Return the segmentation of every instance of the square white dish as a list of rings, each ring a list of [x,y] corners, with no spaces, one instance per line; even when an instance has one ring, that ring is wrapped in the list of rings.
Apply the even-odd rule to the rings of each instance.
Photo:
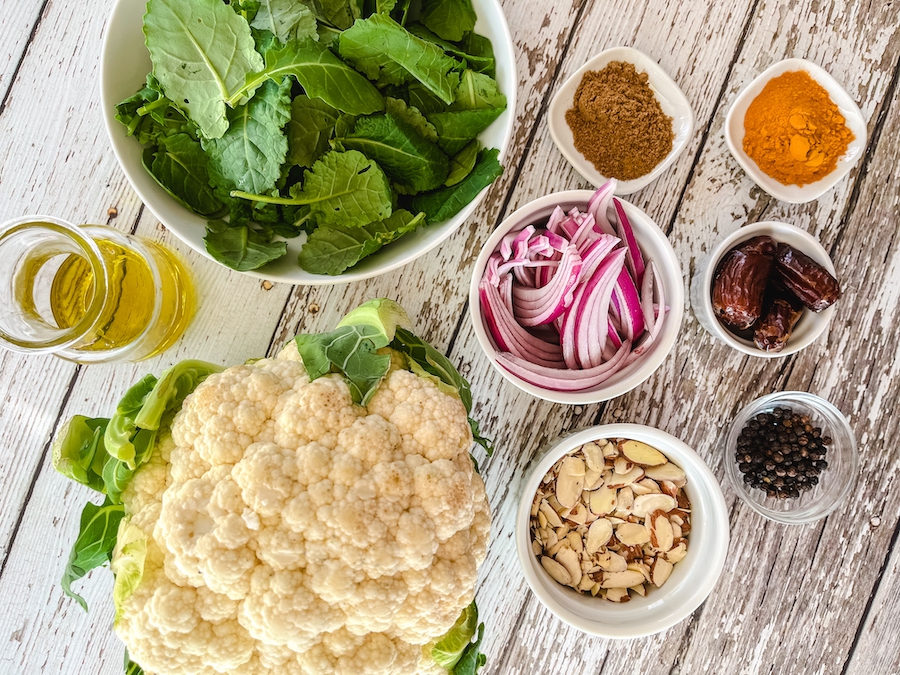
[[[725,138],[730,151],[739,164],[753,181],[768,194],[782,201],[799,204],[815,200],[830,189],[848,173],[864,154],[867,140],[866,122],[858,106],[850,96],[828,72],[816,64],[804,59],[790,58],[774,64],[757,76],[738,96],[728,112],[725,123]],[[854,135],[845,153],[839,160],[835,169],[820,180],[803,186],[785,185],[765,174],[743,149],[744,121],[749,106],[770,80],[787,72],[804,70],[825,89],[845,119],[846,125]]]
[[[619,180],[615,195],[626,195],[638,191],[654,180],[668,168],[685,148],[694,130],[694,114],[685,95],[671,77],[650,57],[639,50],[627,47],[617,47],[605,50],[585,63],[561,86],[551,101],[548,113],[548,124],[552,139],[562,154],[583,177],[596,187],[603,185],[610,177],[604,176],[575,148],[573,134],[565,119],[565,112],[573,106],[575,94],[584,74],[589,71],[600,71],[611,62],[620,61],[633,64],[638,72],[647,72],[649,85],[659,102],[664,113],[672,118],[674,136],[672,151],[647,174],[632,180]]]

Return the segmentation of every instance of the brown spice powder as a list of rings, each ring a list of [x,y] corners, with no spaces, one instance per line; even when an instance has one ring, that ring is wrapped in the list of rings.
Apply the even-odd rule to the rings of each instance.
[[[631,180],[647,174],[672,151],[674,137],[671,118],[665,114],[649,85],[647,73],[638,73],[633,64],[615,61],[599,71],[589,71],[584,74],[575,95],[572,108],[566,112],[565,119],[573,134],[575,147],[603,176],[623,180]]]

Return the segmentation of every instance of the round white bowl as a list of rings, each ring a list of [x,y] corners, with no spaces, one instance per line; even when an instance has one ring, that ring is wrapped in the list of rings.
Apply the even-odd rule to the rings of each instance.
[[[694,115],[687,98],[671,77],[650,57],[637,49],[626,47],[616,47],[604,51],[588,61],[563,83],[553,98],[548,110],[548,125],[551,137],[561,153],[583,177],[598,188],[608,180],[575,148],[573,134],[565,119],[565,112],[573,106],[575,94],[585,72],[601,70],[614,60],[633,64],[638,72],[647,72],[649,85],[659,101],[663,112],[672,119],[674,137],[672,151],[646,175],[630,180],[619,180],[615,194],[626,195],[638,191],[654,180],[668,168],[685,148],[694,131]]]
[[[826,268],[832,275],[837,276],[832,262],[827,251],[811,234],[795,226],[775,221],[767,221],[750,224],[740,228],[720,242],[705,259],[698,264],[690,288],[690,303],[695,316],[702,327],[715,337],[737,350],[749,355],[764,358],[779,358],[798,352],[818,338],[826,328],[834,312],[835,304],[816,314],[805,307],[792,334],[781,352],[767,352],[758,348],[753,341],[739,337],[726,328],[716,317],[713,310],[711,292],[716,270],[720,261],[726,253],[741,243],[756,236],[768,235],[780,243],[786,243],[804,253]]]
[[[759,187],[775,198],[790,203],[804,203],[814,200],[830,189],[848,173],[863,155],[866,146],[867,130],[865,119],[853,99],[828,72],[816,64],[804,59],[790,58],[774,64],[752,81],[735,100],[727,115],[725,125],[725,138],[730,151],[742,168]],[[820,85],[825,89],[844,117],[847,126],[854,135],[845,154],[839,159],[835,170],[818,181],[803,186],[786,185],[766,175],[743,149],[744,121],[749,106],[770,80],[787,72],[804,70]]]
[[[133,188],[150,211],[183,242],[208,259],[214,260],[206,251],[204,241],[206,220],[184,207],[167,194],[144,169],[141,159],[143,148],[135,138],[126,136],[125,129],[115,118],[115,105],[141,88],[151,67],[150,56],[144,44],[142,21],[146,0],[117,0],[107,23],[101,56],[101,104],[105,125],[116,157]],[[456,231],[475,209],[487,192],[486,188],[478,196],[451,219],[422,227],[384,248],[338,276],[310,274],[299,267],[297,257],[306,239],[305,235],[289,240],[286,256],[257,270],[243,273],[262,279],[302,285],[327,285],[363,280],[401,267],[436,247]],[[472,0],[478,16],[475,30],[490,39],[495,51],[497,80],[508,101],[507,109],[479,137],[483,146],[498,148],[503,161],[511,137],[516,105],[517,75],[512,40],[499,0]]]
[[[672,435],[654,428],[631,424],[612,424],[592,427],[557,440],[537,463],[524,485],[516,518],[516,550],[527,582],[539,600],[549,611],[568,624],[584,632],[607,638],[633,638],[646,636],[666,630],[691,614],[707,597],[715,586],[723,568],[729,544],[729,520],[725,500],[716,478],[697,453]],[[687,556],[675,566],[669,579],[661,588],[651,587],[645,597],[634,597],[625,604],[614,604],[604,599],[582,594],[559,584],[548,575],[532,551],[530,528],[530,512],[533,499],[541,480],[557,460],[588,441],[613,437],[633,439],[644,442],[658,449],[686,472],[687,480],[685,490],[691,502],[692,514]]]
[[[531,224],[539,225],[547,219],[557,205],[568,211],[573,205],[585,210],[593,192],[589,190],[572,190],[547,195],[528,203],[514,212],[502,222],[487,241],[475,263],[469,292],[470,314],[476,338],[492,366],[510,382],[522,390],[536,397],[553,402],[577,405],[605,401],[625,393],[641,384],[659,367],[674,345],[682,321],[684,305],[684,290],[680,266],[671,245],[663,232],[644,211],[624,200],[620,200],[634,230],[635,237],[644,257],[655,263],[664,288],[666,305],[670,308],[663,327],[656,341],[642,357],[618,372],[601,385],[577,392],[562,392],[545,389],[526,382],[504,369],[497,361],[498,349],[484,321],[478,287],[490,256],[499,246],[501,239],[508,233],[521,230]]]

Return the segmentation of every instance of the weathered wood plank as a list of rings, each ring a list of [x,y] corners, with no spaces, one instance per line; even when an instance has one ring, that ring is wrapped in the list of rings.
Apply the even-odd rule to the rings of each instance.
[[[15,73],[29,44],[33,28],[40,19],[41,13],[46,3],[44,0],[29,0],[9,7],[8,11],[4,11],[0,17],[0,103],[4,100],[10,90]]]

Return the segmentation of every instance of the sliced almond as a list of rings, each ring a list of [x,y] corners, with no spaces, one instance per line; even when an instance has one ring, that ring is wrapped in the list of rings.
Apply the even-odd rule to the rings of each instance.
[[[554,511],[559,512],[564,508],[559,502],[554,494],[549,494],[546,498],[547,502]]]
[[[636,464],[640,464],[646,466],[654,466],[663,465],[668,462],[667,458],[658,450],[647,444],[634,440],[627,440],[620,445],[620,450],[627,459]]]
[[[631,512],[638,517],[645,518],[650,514],[656,511],[660,511],[667,512],[673,510],[677,505],[676,501],[673,497],[663,494],[649,494],[635,497]]]
[[[629,602],[630,598],[627,588],[612,588],[607,591],[605,596],[609,601],[619,603]]]
[[[586,470],[584,479],[583,490],[591,490],[595,484],[599,487],[603,474],[602,468],[598,470],[599,469],[588,468]]]
[[[614,458],[618,456],[618,450],[614,444],[609,442],[599,443],[597,444],[601,445],[601,450],[604,458]]]
[[[552,507],[548,500],[543,500],[540,506],[540,515],[543,515],[549,525],[555,528],[562,526],[562,521],[556,511]],[[546,524],[542,526],[546,527]]]
[[[587,514],[587,508],[579,501],[565,517],[565,519],[579,525],[583,525],[585,522]]]
[[[608,486],[605,486],[591,493],[590,510],[597,515],[605,515],[615,510],[617,493],[614,489]]]
[[[642,525],[633,523],[624,523],[616,528],[616,536],[619,541],[627,546],[640,546],[651,540],[650,533],[646,527]]]
[[[622,474],[628,473],[631,469],[633,465],[627,458],[620,456],[615,459],[614,464],[614,469],[615,473]]]
[[[677,497],[679,489],[672,481],[664,480],[660,482],[661,491],[664,493],[673,497]]]
[[[614,472],[607,482],[607,486],[616,489],[629,485],[638,481],[644,477],[644,470],[640,467],[635,466],[625,473]]]
[[[541,563],[543,567],[554,580],[563,585],[570,586],[572,583],[572,579],[565,567],[550,557],[545,556],[541,558]]]
[[[555,556],[564,546],[568,546],[566,540],[561,540],[563,541],[558,541],[555,545],[551,547],[547,547],[546,551],[547,555],[551,556]]]
[[[531,517],[536,517],[538,514],[540,503],[538,500],[535,500],[532,505],[531,508]]]
[[[647,592],[645,586],[642,584],[631,587],[629,590],[633,591],[638,595],[642,596],[646,596]]]
[[[616,507],[616,512],[624,512],[626,516],[631,513],[634,501],[634,493],[630,487],[624,487],[617,492]]]
[[[613,588],[622,588],[626,589],[644,582],[644,577],[640,572],[626,569],[626,571],[618,572],[604,572],[601,587],[608,589]]]
[[[629,562],[627,569],[641,573],[645,580],[649,582],[651,579],[650,568],[642,561]]]
[[[579,555],[570,548],[563,548],[556,554],[554,559],[565,568],[571,579],[571,585],[576,586],[581,582],[582,574]]]
[[[581,450],[584,456],[587,467],[591,470],[602,472],[604,468],[604,456],[600,445],[596,443],[593,442],[582,445]]]
[[[672,549],[665,553],[666,560],[674,565],[682,560],[687,555],[687,546],[685,542],[680,542],[674,547]]]
[[[673,463],[669,462],[658,466],[654,466],[646,468],[646,475],[650,478],[658,482],[665,480],[669,480],[679,487],[683,487],[686,482],[686,477],[684,471]]]
[[[677,540],[681,539],[682,535],[682,531],[681,526],[673,522],[671,523],[673,534],[673,540]]]
[[[598,566],[606,572],[622,572],[626,570],[628,563],[625,558],[612,551],[608,551],[597,555],[594,558]]]
[[[591,590],[595,583],[589,576],[583,575],[578,585],[579,590],[587,592]]]
[[[540,512],[538,514],[538,521],[541,528],[546,528],[548,525],[548,521],[547,517],[544,513]]]
[[[675,511],[668,513],[668,516],[673,525],[679,525],[679,526],[683,525],[685,521],[677,512],[678,511]]]
[[[558,538],[561,539],[565,538],[568,534],[571,528],[567,524],[563,523],[560,527],[556,528],[555,532],[556,532]]]
[[[543,553],[543,548],[540,542],[535,540],[531,542],[534,555],[539,556]]]
[[[644,484],[646,479],[633,484],[630,487],[632,491],[635,496],[640,496],[654,493],[655,492],[645,485]]]
[[[657,511],[650,515],[649,522],[650,542],[656,550],[666,552],[672,548],[674,544],[673,528],[665,513],[661,511]]]
[[[611,537],[613,532],[612,524],[606,518],[598,518],[589,528],[585,547],[588,552],[592,554],[597,552],[601,547],[606,545]]]
[[[652,479],[645,476],[645,478],[638,482],[638,484],[649,489],[650,493],[658,493],[662,492],[660,486],[657,482]]]
[[[651,569],[651,574],[652,580],[655,586],[660,587],[667,581],[673,569],[673,565],[661,557],[658,557],[655,561]]]
[[[601,591],[601,587],[600,583],[594,583],[591,589],[591,595],[596,597]]]
[[[584,549],[584,541],[581,535],[575,532],[571,532],[567,537],[570,546],[573,551],[580,555]]]
[[[544,539],[544,544],[547,549],[551,548],[557,544],[559,539],[555,531],[550,529]]]
[[[578,503],[585,480],[585,464],[581,459],[574,457],[567,457],[560,470],[556,483],[555,490],[556,498],[563,507],[568,508],[572,508]]]

